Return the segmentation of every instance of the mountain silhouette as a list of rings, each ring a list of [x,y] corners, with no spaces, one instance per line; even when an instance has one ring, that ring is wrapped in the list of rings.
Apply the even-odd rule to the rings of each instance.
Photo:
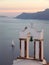
[[[45,20],[49,20],[49,9],[44,9],[46,10],[34,13],[23,13],[15,17],[15,18],[22,19],[38,19]]]

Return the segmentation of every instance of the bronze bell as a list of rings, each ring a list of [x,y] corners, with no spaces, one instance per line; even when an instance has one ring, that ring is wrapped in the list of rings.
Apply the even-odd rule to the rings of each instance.
[[[31,35],[30,39],[31,43],[33,41],[33,37]]]

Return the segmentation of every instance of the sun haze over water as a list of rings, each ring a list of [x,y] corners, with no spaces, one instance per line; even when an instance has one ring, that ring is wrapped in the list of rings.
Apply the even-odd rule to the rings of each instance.
[[[11,16],[9,15],[13,16],[17,14],[17,13],[26,12],[35,12],[43,10],[47,8],[49,8],[49,0],[0,0],[0,15],[7,15]]]

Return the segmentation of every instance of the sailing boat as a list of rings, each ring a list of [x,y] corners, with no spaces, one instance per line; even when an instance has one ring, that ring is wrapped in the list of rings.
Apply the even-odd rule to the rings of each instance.
[[[13,39],[12,41],[12,45],[10,46],[15,47],[15,44]]]

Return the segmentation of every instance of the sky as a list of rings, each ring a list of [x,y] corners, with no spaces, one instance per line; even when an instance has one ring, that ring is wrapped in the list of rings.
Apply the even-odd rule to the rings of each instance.
[[[47,8],[49,8],[49,0],[0,0],[0,15],[6,14],[6,15],[10,13],[12,15],[23,12],[32,12],[30,13],[34,12],[41,11]]]

